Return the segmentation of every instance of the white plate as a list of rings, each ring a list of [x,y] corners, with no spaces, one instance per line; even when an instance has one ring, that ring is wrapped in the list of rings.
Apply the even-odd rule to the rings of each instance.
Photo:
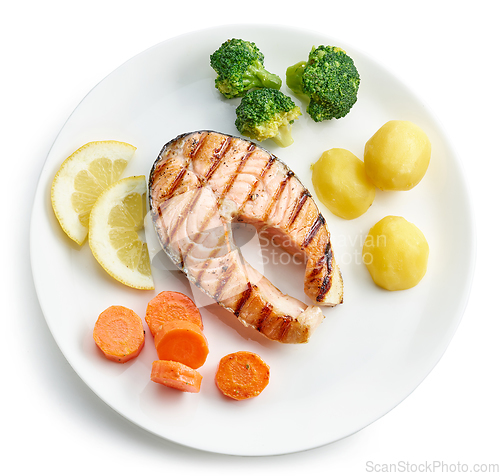
[[[355,433],[392,409],[413,391],[440,359],[456,330],[466,305],[473,273],[475,242],[472,214],[461,165],[441,129],[424,104],[396,78],[367,57],[340,41],[311,32],[268,26],[226,26],[187,34],[164,42],[136,56],[108,76],[87,95],[67,121],[49,153],[38,186],[31,222],[31,258],[35,285],[48,326],[65,357],[85,383],[114,410],[146,430],[177,443],[209,451],[241,455],[268,455],[299,451],[326,444]],[[236,322],[235,317],[213,305],[202,310],[211,352],[201,371],[204,377],[200,394],[184,394],[153,383],[149,377],[155,351],[149,331],[145,348],[137,359],[122,365],[104,360],[92,340],[92,329],[99,313],[112,304],[127,305],[143,317],[148,301],[158,292],[167,289],[193,294],[187,280],[162,268],[162,260],[154,258],[155,292],[132,290],[110,279],[93,258],[86,243],[80,249],[64,236],[52,212],[49,193],[51,181],[62,161],[87,141],[114,139],[129,142],[139,149],[124,175],[148,174],[163,144],[180,133],[206,128],[235,135],[234,110],[239,100],[225,100],[214,87],[214,73],[209,64],[209,55],[230,36],[255,41],[266,56],[266,68],[283,76],[287,66],[307,57],[312,45],[331,44],[343,47],[353,57],[362,77],[358,101],[346,118],[315,124],[304,114],[294,125],[295,144],[285,149],[262,144],[286,162],[312,192],[310,166],[326,148],[343,147],[362,158],[364,143],[383,123],[394,118],[413,121],[427,132],[433,145],[432,159],[427,175],[413,191],[377,194],[374,204],[364,216],[350,222],[337,218],[319,203],[333,236],[334,250],[345,280],[345,302],[339,307],[325,310],[326,318],[307,345],[286,345],[270,342]],[[367,230],[385,215],[401,215],[416,224],[426,235],[431,249],[428,272],[422,282],[411,290],[390,293],[375,287],[359,256]],[[237,350],[257,351],[271,367],[271,383],[258,398],[239,402],[222,397],[212,380],[220,357]],[[303,299],[301,266],[265,265],[265,272],[283,290]]]

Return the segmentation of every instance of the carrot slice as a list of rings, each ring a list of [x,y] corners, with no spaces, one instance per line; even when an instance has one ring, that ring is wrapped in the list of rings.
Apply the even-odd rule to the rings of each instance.
[[[106,358],[116,362],[123,363],[128,361],[138,356],[144,345],[144,330],[141,318],[134,311],[122,306],[111,306],[104,311],[99,316],[94,327],[93,336],[96,344],[104,354]]]
[[[163,325],[155,336],[155,346],[160,360],[170,360],[182,363],[194,369],[201,367],[205,362],[209,352],[207,340],[199,327],[191,322],[183,320],[167,322]]]
[[[203,324],[200,312],[198,308],[190,298],[182,293],[170,291],[164,291],[160,293],[148,303],[145,320],[153,336],[153,338],[165,322],[176,320],[184,320],[192,322],[197,325],[203,330]]]
[[[260,356],[254,353],[246,351],[242,351],[226,355],[220,360],[215,379],[216,385],[223,394],[235,400],[242,400],[255,397],[259,395],[269,383],[270,373],[269,366],[262,360]]]
[[[199,372],[179,362],[163,360],[156,360],[152,365],[151,380],[157,383],[186,392],[197,393],[200,391],[202,376]]]

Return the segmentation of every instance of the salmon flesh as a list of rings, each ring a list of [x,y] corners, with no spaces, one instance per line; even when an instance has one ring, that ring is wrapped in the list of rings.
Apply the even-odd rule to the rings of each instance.
[[[320,306],[335,306],[343,301],[343,284],[340,271],[335,261],[327,225],[311,195],[289,168],[275,156],[250,141],[211,131],[198,131],[180,135],[164,146],[152,168],[149,180],[149,199],[153,223],[162,248],[187,278],[220,305],[234,314],[244,325],[252,327],[270,339],[284,343],[305,343],[324,318]],[[273,241],[290,253],[300,253],[306,260],[304,292],[313,302],[309,305],[281,292],[266,278],[246,262],[234,242],[231,227],[232,222],[248,223],[272,236]]]

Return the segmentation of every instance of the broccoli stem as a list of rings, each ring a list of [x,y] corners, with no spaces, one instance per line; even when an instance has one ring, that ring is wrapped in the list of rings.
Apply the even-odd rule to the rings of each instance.
[[[301,61],[287,68],[286,75],[286,84],[294,93],[299,94],[304,94],[302,82],[302,79],[307,62]]]
[[[280,90],[282,83],[280,77],[269,72],[263,68],[252,66],[244,73],[243,78],[243,82],[245,89],[260,88],[265,87]]]
[[[283,147],[287,147],[291,145],[294,141],[291,132],[291,127],[288,125],[283,125],[278,128],[278,132],[275,136],[271,138],[278,146]]]
[[[264,69],[256,71],[257,76],[261,82],[263,87],[275,89],[280,89],[282,84],[282,80],[277,75],[270,73]]]

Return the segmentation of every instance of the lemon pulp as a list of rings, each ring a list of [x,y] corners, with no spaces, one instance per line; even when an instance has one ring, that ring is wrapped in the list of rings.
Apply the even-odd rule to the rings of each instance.
[[[51,190],[51,201],[56,216],[64,232],[73,240],[80,245],[84,242],[88,232],[90,212],[99,195],[110,185],[119,179],[136,150],[134,146],[123,142],[113,141],[97,141],[85,144],[64,161],[55,176]]]
[[[101,265],[113,278],[131,287],[139,289],[154,289],[147,243],[143,241],[139,233],[144,227],[144,219],[147,213],[146,194],[146,181],[144,176],[135,176],[122,179],[108,186],[96,200],[89,217],[89,244],[94,256]]]

